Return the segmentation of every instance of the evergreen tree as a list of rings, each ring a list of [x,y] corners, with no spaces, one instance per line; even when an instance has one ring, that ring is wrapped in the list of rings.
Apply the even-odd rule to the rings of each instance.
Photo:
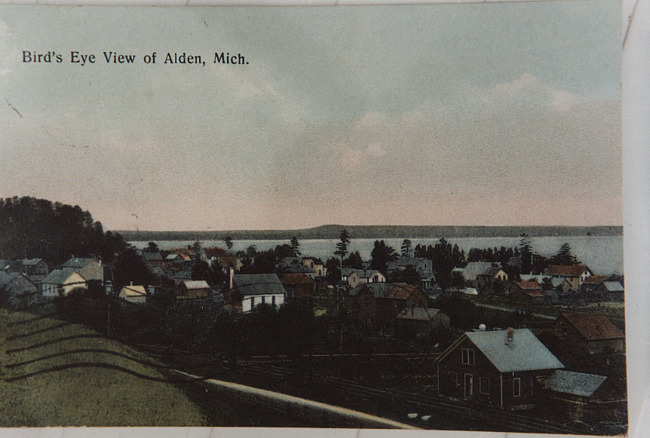
[[[412,244],[411,240],[407,239],[404,239],[402,243],[401,250],[401,256],[404,257],[410,257],[412,252]]]
[[[292,255],[295,257],[302,255],[299,249],[300,245],[298,240],[296,236],[293,236],[291,239],[291,243]]]
[[[350,236],[346,229],[342,229],[340,236],[340,240],[336,246],[337,250],[333,253],[342,260],[348,252],[348,246],[350,243]]]
[[[571,247],[568,243],[564,243],[561,247],[557,254],[551,258],[550,262],[553,264],[562,265],[572,265],[580,263],[577,259],[572,253]]]
[[[224,240],[225,243],[228,250],[231,250],[233,247],[233,241],[232,237],[228,236],[226,236]]]
[[[397,255],[395,249],[385,244],[383,240],[374,242],[374,247],[371,253],[371,258],[370,267],[379,271],[386,274],[387,270],[387,263],[396,259]]]

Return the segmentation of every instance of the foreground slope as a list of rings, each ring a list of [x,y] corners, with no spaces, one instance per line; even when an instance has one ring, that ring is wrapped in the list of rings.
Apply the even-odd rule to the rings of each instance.
[[[106,338],[86,327],[51,318],[25,313],[17,313],[0,310],[0,426],[194,426],[206,425],[206,419],[197,405],[191,402],[180,388],[170,383],[162,368],[147,356],[117,342]]]

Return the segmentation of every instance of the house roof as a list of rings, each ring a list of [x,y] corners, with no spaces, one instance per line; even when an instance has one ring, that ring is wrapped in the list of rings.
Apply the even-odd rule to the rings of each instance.
[[[474,281],[478,275],[483,274],[493,267],[493,262],[484,262],[480,261],[478,262],[469,262],[462,270],[463,275],[466,280],[470,281]]]
[[[537,281],[531,281],[523,280],[517,283],[516,283],[522,290],[526,291],[537,290],[541,290],[541,286],[540,285]]]
[[[366,270],[354,269],[352,273],[349,274],[350,275],[355,272],[359,278],[370,278],[376,274],[380,274],[383,278],[383,274],[377,270],[373,270],[373,269]]]
[[[479,276],[494,276],[498,274],[498,273],[503,270],[500,267],[496,266],[492,266],[483,273],[481,274],[476,275]]]
[[[154,252],[144,251],[143,254],[143,258],[147,261],[161,261],[163,260],[162,256],[160,252]]]
[[[620,282],[616,281],[607,281],[603,282],[605,289],[609,292],[621,292],[625,291],[623,286]]]
[[[41,283],[50,284],[55,284],[57,285],[64,284],[65,281],[69,279],[70,276],[76,273],[78,275],[83,279],[83,276],[71,268],[65,268],[61,269],[56,269],[50,272],[46,278]]]
[[[41,262],[43,262],[43,259],[39,258],[34,258],[30,259],[23,259],[22,262],[24,266],[32,266],[36,265]]]
[[[315,281],[311,276],[300,273],[285,273],[280,275],[280,280],[282,284],[315,284]]]
[[[606,280],[607,276],[603,275],[593,275],[588,277],[584,280],[584,284],[598,284],[603,282]]]
[[[209,289],[210,287],[208,283],[206,281],[202,280],[184,280],[180,283],[183,284],[188,290],[193,289]]]
[[[75,257],[68,259],[62,266],[62,268],[73,268],[78,269],[83,268],[91,262],[95,260],[91,258],[84,258]]]
[[[578,277],[582,275],[586,271],[591,272],[587,266],[583,264],[577,264],[575,265],[549,265],[546,270],[546,273],[550,275],[554,275],[574,277]]]
[[[561,317],[563,317],[587,340],[619,339],[624,338],[624,335],[605,315],[594,313],[563,312]]]
[[[233,279],[235,286],[243,296],[256,295],[270,295],[285,294],[285,290],[277,275],[275,274],[236,274]]]
[[[144,286],[140,285],[131,285],[127,286],[124,286],[120,292],[121,296],[123,292],[127,297],[139,297],[146,296],[147,294],[145,289]]]
[[[468,332],[464,334],[487,358],[500,372],[526,371],[564,368],[563,364],[547,349],[529,329],[513,329],[513,340],[509,342],[506,341],[507,330],[476,332]]]
[[[596,391],[606,380],[606,376],[595,375],[563,370],[556,370],[544,384],[544,387],[553,391],[575,395],[589,397],[593,395]]]
[[[357,296],[364,290],[368,290],[373,294],[375,298],[400,299],[406,299],[419,290],[416,286],[400,283],[387,283],[363,283],[358,285],[350,292],[350,296]]]
[[[10,273],[0,272],[0,287],[3,287],[7,285],[13,281],[20,274],[15,272]]]
[[[441,313],[440,309],[417,307],[410,307],[412,308],[403,309],[396,318],[410,320],[429,321],[435,316],[440,313]]]

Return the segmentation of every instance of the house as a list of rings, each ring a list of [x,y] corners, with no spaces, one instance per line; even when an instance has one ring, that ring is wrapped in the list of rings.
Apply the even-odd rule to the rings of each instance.
[[[439,309],[424,307],[406,307],[399,312],[395,324],[395,329],[397,333],[404,337],[414,337],[423,334],[427,334],[436,329],[441,328],[449,328],[450,324],[450,318]]]
[[[627,409],[627,400],[613,388],[606,376],[596,375],[563,370],[556,370],[544,384],[545,405],[551,408],[556,415],[568,417],[572,420],[592,422],[613,422],[620,423],[621,419],[626,417]]]
[[[477,276],[484,274],[489,270],[495,267],[501,267],[498,263],[477,261],[479,262],[470,262],[463,268],[457,268],[452,271],[460,273],[467,284],[473,287],[477,287],[478,285]]]
[[[504,407],[512,407],[532,404],[536,395],[541,389],[542,382],[556,370],[565,367],[538,339],[529,329],[515,329],[509,328],[505,330],[466,332],[444,351],[437,360],[438,391],[439,395],[457,399],[471,400],[479,403]]]
[[[20,308],[29,307],[38,303],[38,288],[24,273],[11,272],[13,273],[0,272],[0,300],[4,302],[12,308]]]
[[[327,270],[324,263],[319,258],[313,257],[302,257],[302,261],[305,266],[312,271],[313,271],[316,277],[322,277],[326,276]]]
[[[498,265],[493,265],[482,273],[476,275],[476,284],[478,289],[481,290],[486,288],[490,289],[498,282],[504,282],[508,280],[508,276],[506,272]]]
[[[514,283],[510,289],[512,294],[520,297],[537,299],[538,300],[543,300],[545,296],[541,286],[537,281],[533,281],[521,280],[520,282]]]
[[[41,282],[41,288],[42,296],[46,298],[52,298],[62,296],[67,296],[73,289],[86,289],[87,291],[88,286],[85,278],[72,268],[64,268],[62,269],[56,269],[50,272],[46,278]]]
[[[209,247],[204,249],[205,261],[211,266],[216,262],[220,264],[224,268],[224,272],[227,273],[229,268],[234,268],[237,270],[241,268],[242,264],[241,260],[236,255],[229,252],[222,248],[216,247]]]
[[[360,284],[371,283],[386,283],[386,278],[380,271],[376,270],[362,270],[356,269],[347,276],[347,281],[352,290]]]
[[[45,278],[49,272],[48,266],[43,259],[39,258],[34,258],[30,259],[22,259],[23,272],[31,278],[34,277],[40,277]]]
[[[603,351],[608,348],[618,352],[624,352],[625,348],[625,336],[605,315],[594,313],[564,312],[554,321],[553,330],[554,334],[561,340],[591,354]]]
[[[206,281],[202,280],[182,280],[178,286],[178,293],[177,298],[184,299],[207,299],[210,294],[210,286]]]
[[[315,277],[315,272],[311,269],[306,266],[305,265],[300,257],[295,257],[286,257],[282,259],[276,264],[276,268],[279,273],[300,273],[308,275]]]
[[[142,304],[146,302],[147,293],[143,285],[134,285],[131,281],[130,285],[123,287],[119,294],[119,298],[127,302],[134,303]]]
[[[604,295],[608,298],[613,301],[620,301],[620,302],[624,301],[624,286],[618,281],[605,281],[602,285],[602,290]]]
[[[286,299],[292,299],[294,298],[299,299],[312,298],[316,289],[316,281],[311,276],[299,273],[283,273],[285,274],[280,274],[279,279],[283,286],[286,292]]]
[[[420,287],[424,289],[431,288],[435,282],[433,267],[432,262],[430,259],[419,257],[412,257],[400,256],[396,260],[387,262],[387,272],[389,276],[397,274],[401,271],[405,271],[407,267],[412,266],[420,277]]]
[[[577,264],[575,265],[550,265],[546,268],[545,273],[550,276],[564,278],[571,284],[573,290],[579,290],[584,281],[589,277],[594,275],[587,265],[581,264]]]
[[[284,303],[286,292],[280,280],[276,274],[239,274],[235,275],[231,270],[230,282],[230,286],[224,293],[224,300],[225,304],[230,306],[240,313],[248,313],[255,307],[261,304],[268,304],[278,308]]]
[[[419,307],[427,307],[428,300],[426,295],[416,286],[400,283],[371,282],[373,283],[361,283],[349,293],[353,303],[353,311],[362,325],[371,330],[383,330],[392,328],[398,315],[406,308]]]
[[[97,260],[92,258],[86,258],[72,257],[62,265],[62,269],[72,269],[83,277],[87,282],[98,281],[103,283],[104,279],[104,271],[101,260]]]

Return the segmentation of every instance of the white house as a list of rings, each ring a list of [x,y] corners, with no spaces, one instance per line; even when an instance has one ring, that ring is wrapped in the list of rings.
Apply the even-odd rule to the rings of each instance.
[[[87,289],[87,284],[85,279],[77,272],[71,268],[53,270],[41,283],[41,289],[43,297],[53,298],[61,295],[66,296],[73,290],[78,288]]]

